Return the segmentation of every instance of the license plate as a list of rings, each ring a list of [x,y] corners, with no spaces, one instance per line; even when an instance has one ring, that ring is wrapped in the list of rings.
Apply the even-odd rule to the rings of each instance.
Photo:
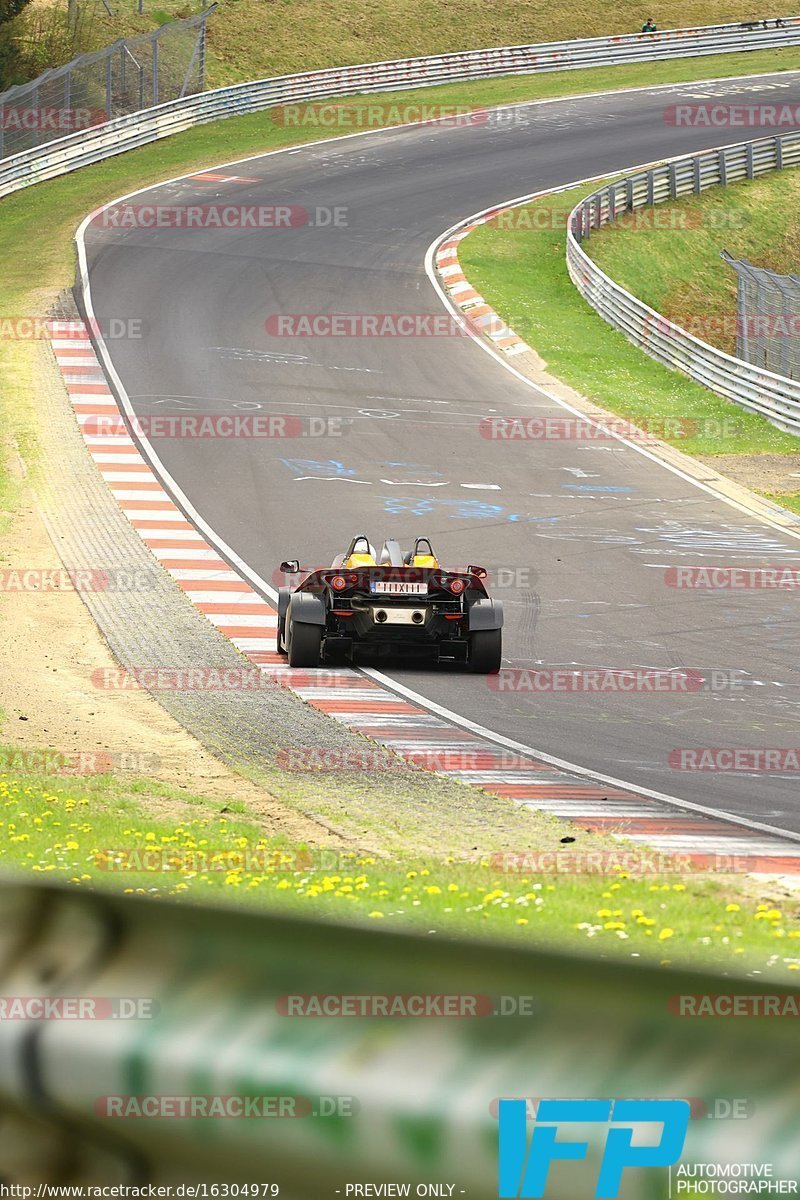
[[[371,592],[378,594],[407,595],[427,595],[427,582],[381,581],[371,581]]]

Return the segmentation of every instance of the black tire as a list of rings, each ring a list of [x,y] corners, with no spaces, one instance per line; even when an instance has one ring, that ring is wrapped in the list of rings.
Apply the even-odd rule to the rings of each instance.
[[[495,674],[499,672],[502,660],[502,629],[497,629],[476,631],[470,634],[470,653],[469,664],[472,673]]]
[[[289,616],[288,621],[288,633],[287,644],[289,665],[293,667],[315,667],[319,666],[323,630],[322,626],[313,624],[293,621]]]
[[[278,616],[278,620],[276,636],[276,645],[278,654],[286,655],[286,650],[284,644],[286,634],[285,625],[285,617]]]

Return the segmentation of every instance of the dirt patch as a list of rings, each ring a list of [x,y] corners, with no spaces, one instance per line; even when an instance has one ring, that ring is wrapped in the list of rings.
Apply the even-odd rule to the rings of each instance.
[[[725,455],[700,457],[699,460],[739,484],[761,493],[786,495],[800,492],[800,453],[794,454],[784,454]]]
[[[114,773],[120,780],[144,775],[186,792],[187,796],[198,794],[214,799],[243,802],[268,835],[318,843],[335,841],[324,827],[276,801],[267,792],[232,772],[191,736],[145,692],[104,692],[92,687],[92,671],[116,665],[94,622],[76,591],[44,588],[37,590],[0,590],[0,743],[28,751],[48,750],[73,755],[99,756],[99,766],[113,755]],[[0,570],[59,571],[61,564],[38,510],[31,485],[23,481],[21,502],[0,541]],[[136,800],[164,816],[169,802],[144,792]]]

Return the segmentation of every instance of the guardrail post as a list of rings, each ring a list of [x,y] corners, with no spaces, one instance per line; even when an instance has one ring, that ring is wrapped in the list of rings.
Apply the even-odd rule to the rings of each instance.
[[[734,356],[698,340],[676,325],[672,325],[670,343],[656,348],[647,331],[652,323],[666,320],[649,312],[642,302],[612,280],[603,278],[587,254],[575,244],[574,225],[567,256],[573,282],[587,301],[611,325],[624,331],[630,340],[667,366],[677,369],[745,409],[760,414],[778,427],[800,437],[800,351],[794,354],[788,339],[782,339],[777,351],[769,356],[761,348],[758,329],[751,329],[740,288],[737,298],[737,348]],[[678,172],[690,171],[695,195],[716,184],[725,186],[743,159],[748,178],[795,163],[800,149],[800,131],[686,156],[675,162],[622,178],[582,199],[573,211],[586,223],[586,236],[604,220],[603,204],[608,203],[608,221],[615,219],[616,197],[624,187],[628,211],[644,199],[644,207],[656,203],[684,192]],[[800,276],[790,276],[792,295],[779,284],[782,300],[778,306],[755,298],[755,314],[769,313],[787,320],[798,311],[796,295],[800,295]]]
[[[201,25],[198,52],[198,91],[202,92],[205,87],[206,53],[207,22],[203,21]]]
[[[598,55],[607,66],[609,48],[614,52],[614,65],[634,56],[642,62],[642,50],[648,46],[646,62],[672,56],[675,37],[682,37],[687,53],[700,54],[712,49],[741,50],[758,40],[746,32],[738,34],[734,47],[725,36],[729,26],[716,26],[698,30],[670,31],[652,38],[638,35],[487,50],[369,64],[252,82],[212,91],[200,119],[215,119],[268,108],[282,99],[383,90],[400,84],[409,86],[439,81],[443,75],[452,82],[550,69],[554,62],[568,62],[577,67],[595,65]],[[23,151],[16,136],[3,139],[4,155],[37,151],[36,175],[24,175],[24,164],[0,185],[1,194],[9,194],[35,179],[39,181],[98,160],[94,137],[103,136],[99,156],[107,157],[142,143],[131,122],[119,126],[119,139],[108,135],[116,130],[115,117],[99,136],[80,130],[80,146],[75,135],[51,138],[47,130],[25,130]],[[142,48],[143,63],[130,54],[140,78],[140,108],[175,102],[172,74],[165,59],[164,89],[160,80],[160,38],[169,36],[167,30],[196,30],[216,5],[203,12],[125,42]],[[179,110],[171,108],[150,123],[145,112],[140,118],[149,138],[163,138],[194,123],[197,115],[190,103]],[[112,56],[112,103],[116,109],[115,43],[101,51],[79,57],[58,72],[77,70]],[[0,94],[0,106],[23,95],[29,105],[35,103],[36,87],[49,87],[51,71],[36,80]],[[800,46],[800,19],[780,31],[780,41]],[[59,142],[52,161],[41,154],[42,142]],[[151,67],[152,58],[152,95],[147,93],[144,76]],[[695,163],[695,191],[701,191],[700,165]],[[640,187],[647,182],[641,175],[636,180],[636,201],[638,206]],[[760,173],[762,163],[757,150],[753,170]],[[796,138],[783,138],[788,148],[796,146]],[[716,180],[703,178],[702,187]]]
[[[718,153],[718,167],[720,183],[722,186],[726,186],[728,181],[727,172],[727,157],[726,148],[722,148]]]
[[[608,201],[609,223],[611,224],[615,223],[616,217],[616,188],[613,184],[608,187]]]
[[[590,239],[592,226],[591,221],[591,216],[590,203],[588,200],[583,202],[582,211],[582,222],[584,237],[587,241]]]
[[[32,102],[32,107],[35,113],[38,113],[40,100],[40,95],[38,87],[34,86],[31,96]],[[42,122],[35,120],[32,138],[34,146],[39,144],[40,140],[39,133]]]
[[[106,110],[106,116],[109,121],[112,119],[112,56],[108,55],[106,59],[105,66]]]

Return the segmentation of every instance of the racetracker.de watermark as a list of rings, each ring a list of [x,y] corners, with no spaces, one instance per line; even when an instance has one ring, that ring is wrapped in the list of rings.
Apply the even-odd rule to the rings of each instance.
[[[671,1015],[684,1018],[754,1019],[775,1018],[800,1018],[800,996],[792,994],[755,993],[751,994],[726,993],[708,994],[674,994],[668,1000],[668,1010]]]
[[[213,847],[209,846],[186,848],[173,845],[148,844],[142,846],[107,848],[94,853],[94,866],[110,873],[206,874],[211,873],[282,874],[350,874],[359,867],[357,856],[351,851],[346,852],[329,849],[303,849],[290,851],[263,846]]]
[[[788,130],[800,128],[800,104],[795,103],[709,102],[697,104],[677,103],[664,108],[664,121],[667,125],[683,128],[711,128],[775,129]]]
[[[431,314],[427,313],[275,313],[268,316],[265,322],[266,334],[275,337],[409,338],[440,337],[469,337],[470,333],[463,318],[444,313]]]
[[[752,1100],[742,1097],[718,1097],[708,1100],[698,1097],[687,1097],[686,1099],[690,1106],[690,1118],[696,1120],[700,1119],[735,1120],[749,1119],[755,1114],[755,1104]],[[504,1099],[516,1099],[525,1101],[528,1120],[536,1121],[539,1105],[545,1098],[535,1097],[496,1097],[489,1102],[489,1113],[494,1120],[498,1119],[500,1101]],[[548,1096],[547,1100],[557,1098]],[[562,1097],[568,1100],[572,1097]]]
[[[512,770],[530,768],[531,761],[499,748],[497,752],[480,751],[464,747],[440,747],[429,749],[423,746],[403,752],[402,757],[387,747],[342,749],[313,746],[302,747],[292,746],[280,750],[276,756],[276,764],[285,770],[304,773],[337,772],[370,773],[396,770],[405,771],[409,765],[436,772],[448,772],[482,770]]]
[[[99,1096],[94,1104],[94,1112],[99,1117],[109,1119],[174,1119],[181,1120],[256,1119],[260,1120],[326,1117],[356,1117],[361,1105],[356,1097],[349,1095],[213,1094],[190,1094],[178,1095],[158,1094],[118,1095]]]
[[[743,747],[684,747],[671,749],[668,759],[670,768],[677,771],[740,773],[800,773],[800,745],[796,746],[755,748]]]
[[[126,669],[98,668],[92,672],[91,680],[94,687],[102,690],[119,691],[145,689],[149,691],[268,691],[285,686],[282,680],[274,678],[256,667],[226,668],[209,667],[133,666]]]
[[[142,340],[147,330],[146,321],[138,318],[107,317],[100,320],[91,319],[85,322],[65,322],[44,317],[25,315],[0,315],[0,341],[34,341],[51,339],[55,342],[85,343],[89,337],[94,336],[106,341],[121,340]]]
[[[0,751],[0,772],[10,775],[57,775],[72,776],[101,775],[113,772],[125,772],[147,775],[160,768],[160,757],[150,752],[131,751],[115,752],[87,750],[71,751],[41,750],[13,748]]]
[[[718,439],[735,436],[741,429],[741,423],[734,417],[719,419],[682,417],[647,419],[635,423],[619,418],[610,418],[599,422],[577,417],[537,417],[494,416],[482,418],[478,426],[481,437],[487,440],[506,441],[573,441],[602,442],[624,439],[645,444],[663,440],[674,440],[700,437]]]
[[[800,587],[800,566],[782,565],[749,567],[676,566],[665,568],[664,581],[667,587],[678,589],[722,591],[739,590],[794,590]]]
[[[16,567],[0,570],[0,593],[23,593],[44,594],[64,592],[152,592],[155,586],[154,573],[147,570],[130,571],[118,568],[24,568]]]
[[[744,672],[735,670],[678,668],[669,670],[641,669],[590,668],[581,670],[561,669],[533,669],[502,668],[496,675],[487,676],[486,683],[490,690],[507,695],[552,693],[557,694],[634,694],[639,695],[694,694],[705,692],[738,691],[745,687],[747,677]]]
[[[481,579],[487,591],[531,589],[535,584],[538,577],[536,571],[528,567],[517,567],[476,564],[486,571],[486,576]],[[285,587],[295,588],[308,574],[318,571],[332,571],[329,563],[310,566],[303,565],[297,572],[282,571],[279,566],[272,572],[272,582],[276,588]],[[407,568],[403,567],[403,582],[426,582],[431,573],[431,568]],[[450,576],[470,573],[469,564],[456,564],[449,563],[444,573]],[[361,580],[369,573],[369,568],[362,568]]]
[[[217,439],[221,440],[250,439],[287,439],[341,437],[348,433],[353,423],[352,419],[339,417],[305,416],[271,413],[214,414],[206,413],[157,413],[132,416],[130,426],[135,436],[152,441],[176,439]],[[129,426],[121,414],[92,414],[82,425],[83,436],[115,438],[128,435]]]
[[[274,122],[283,128],[311,128],[356,130],[381,128],[403,124],[432,124],[461,127],[486,126],[492,117],[489,110],[467,105],[428,104],[416,102],[394,103],[375,101],[325,101],[278,105],[270,111]]]
[[[294,1018],[340,1018],[344,1019],[387,1018],[411,1019],[430,1018],[461,1019],[532,1016],[536,1013],[538,1006],[534,997],[529,995],[500,995],[448,993],[315,993],[311,994],[287,994],[279,997],[274,1004],[279,1015]]]
[[[38,1022],[43,1021],[92,1021],[152,1019],[159,1015],[160,1003],[152,997],[92,996],[19,996],[0,996],[0,1023],[11,1021]]]
[[[662,204],[619,213],[615,218],[614,227],[630,232],[689,231],[703,228],[724,230],[742,228],[748,224],[748,215],[741,209],[723,209],[695,210]],[[581,229],[582,218],[580,212],[573,213],[573,209],[539,205],[504,209],[486,218],[481,224],[504,231],[542,233],[576,231]]]
[[[53,106],[38,107],[24,106],[3,106],[0,110],[0,129],[4,132],[58,132],[69,133],[98,126],[106,123],[108,119],[105,110],[87,107]]]
[[[305,228],[324,228],[337,229],[348,228],[348,206],[316,206],[311,208],[290,204],[247,204],[226,202],[211,204],[120,203],[111,205],[98,211],[91,222],[98,228],[109,229],[254,230],[281,230]]]
[[[698,339],[706,341],[741,339],[760,339],[768,341],[786,338],[794,339],[800,336],[800,313],[738,315],[734,313],[724,314],[691,311],[686,313],[675,312],[645,317],[642,334],[644,341],[648,341],[656,335],[676,339],[687,333]]]
[[[528,876],[553,875],[596,875],[606,877],[624,877],[714,874],[744,874],[767,870],[776,860],[748,855],[709,853],[667,853],[643,850],[608,850],[588,851],[562,849],[550,851],[533,851],[527,850],[494,852],[490,858],[491,868],[498,872]]]

